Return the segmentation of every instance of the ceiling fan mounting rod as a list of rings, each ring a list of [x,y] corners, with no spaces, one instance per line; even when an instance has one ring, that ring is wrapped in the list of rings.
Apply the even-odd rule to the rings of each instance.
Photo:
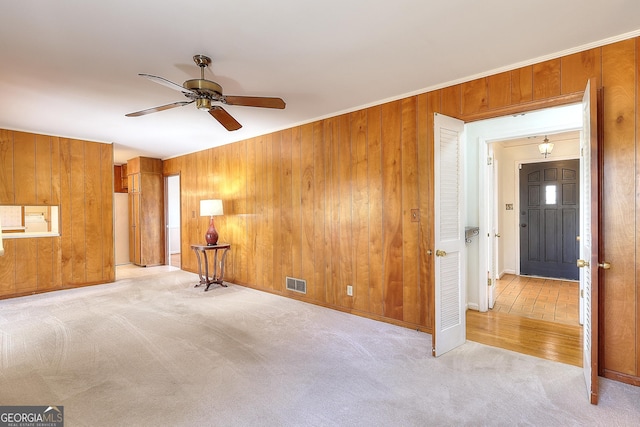
[[[201,71],[201,79],[205,80],[204,79],[204,68],[210,65],[212,61],[210,57],[204,55],[198,54],[199,55],[194,55],[193,58],[194,62],[200,67]]]

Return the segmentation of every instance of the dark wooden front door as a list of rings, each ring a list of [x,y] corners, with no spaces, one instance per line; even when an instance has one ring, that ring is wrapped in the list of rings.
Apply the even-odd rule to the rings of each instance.
[[[520,274],[574,280],[579,280],[579,272],[576,262],[579,256],[579,246],[576,238],[579,233],[579,159],[530,164],[522,164],[520,171]]]

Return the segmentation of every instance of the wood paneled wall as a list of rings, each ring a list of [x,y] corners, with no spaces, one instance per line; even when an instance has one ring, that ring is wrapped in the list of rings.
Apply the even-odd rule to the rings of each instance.
[[[430,190],[420,195],[420,184],[429,185],[431,179],[417,171],[430,169],[432,150],[427,148],[430,95],[425,94],[346,115],[165,161],[164,174],[181,173],[183,233],[183,269],[196,271],[196,260],[188,244],[202,241],[209,220],[198,216],[199,199],[220,197],[224,202],[224,216],[215,219],[221,240],[233,244],[227,262],[227,278],[234,282],[377,318],[384,318],[427,329],[431,326],[429,266],[423,262],[427,233],[420,227],[432,220]],[[307,280],[307,296],[287,291],[284,285],[286,275]],[[412,222],[411,209],[420,209],[422,222]],[[347,285],[353,286],[353,296],[347,296]]]
[[[8,130],[0,130],[0,205],[60,205],[60,237],[4,239],[5,256],[0,257],[0,297],[16,296],[36,292],[115,281],[113,234],[113,150],[111,145]]]
[[[640,295],[637,278],[640,262],[640,242],[637,224],[640,219],[638,134],[640,127],[638,72],[640,45],[636,38],[575,54],[259,137],[164,161],[164,174],[181,174],[183,268],[196,272],[195,258],[188,244],[202,241],[208,219],[197,216],[200,198],[223,198],[225,215],[215,220],[222,240],[232,244],[227,270],[229,281],[358,314],[429,331],[433,323],[433,260],[426,250],[433,249],[433,112],[438,112],[468,121],[501,116],[580,101],[587,80],[594,77],[604,89],[603,124],[603,222],[602,257],[612,263],[612,269],[603,274],[601,290],[601,375],[640,384]],[[305,296],[284,289],[285,276],[307,279],[308,290]],[[419,209],[419,222],[412,222],[411,209]],[[346,285],[354,285],[354,297],[346,295]]]

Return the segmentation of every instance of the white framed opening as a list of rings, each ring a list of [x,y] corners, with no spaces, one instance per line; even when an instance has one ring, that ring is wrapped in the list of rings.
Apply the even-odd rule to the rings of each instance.
[[[489,291],[488,280],[495,280],[497,264],[492,256],[497,239],[494,229],[497,205],[494,201],[494,174],[491,144],[513,139],[580,130],[582,125],[582,104],[574,104],[567,106],[557,107],[515,115],[467,123],[465,127],[468,158],[467,164],[468,176],[466,184],[467,191],[467,225],[477,225],[480,229],[479,237],[467,246],[467,307],[480,311],[487,311],[489,307]],[[563,156],[556,146],[557,153],[545,159],[549,161],[560,160]],[[529,162],[540,162],[546,160],[540,155],[536,157],[532,155]],[[513,210],[518,213],[519,207],[514,196]],[[517,259],[519,259],[519,244],[515,246]],[[568,155],[564,158],[575,158],[575,155]],[[514,227],[518,227],[516,220]]]

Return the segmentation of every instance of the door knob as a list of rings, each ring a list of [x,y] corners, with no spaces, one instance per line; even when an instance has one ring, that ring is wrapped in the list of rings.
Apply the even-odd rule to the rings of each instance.
[[[436,250],[436,256],[441,257],[443,257],[447,255],[446,251],[440,250]]]
[[[599,267],[605,270],[607,270],[611,268],[611,266],[609,262],[603,262],[598,264]]]
[[[433,254],[432,250],[428,249],[430,250],[427,250],[427,255],[429,255],[429,256]]]
[[[500,238],[500,236],[501,238],[500,233],[496,233],[495,236],[495,237]]]
[[[587,261],[580,259],[578,259],[576,265],[577,263],[577,267],[582,268],[590,266],[590,263]]]
[[[523,228],[526,228],[527,226],[527,224],[521,224],[522,229]]]

